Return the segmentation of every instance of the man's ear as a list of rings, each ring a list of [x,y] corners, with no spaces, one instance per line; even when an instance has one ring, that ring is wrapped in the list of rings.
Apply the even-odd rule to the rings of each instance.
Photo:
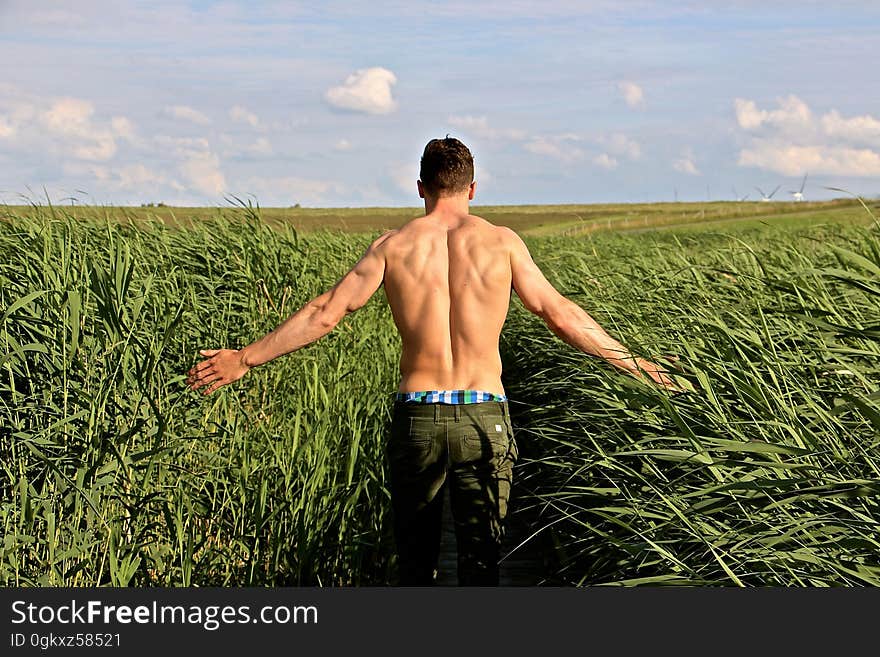
[[[421,180],[417,180],[417,184],[419,196],[421,198],[425,198],[425,195],[423,185]]]
[[[476,181],[474,181],[470,184],[469,188],[468,197],[469,201],[474,199],[476,185]]]

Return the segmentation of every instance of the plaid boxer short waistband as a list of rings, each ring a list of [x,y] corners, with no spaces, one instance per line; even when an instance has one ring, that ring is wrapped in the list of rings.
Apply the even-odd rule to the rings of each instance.
[[[433,391],[399,392],[394,393],[394,400],[399,402],[429,404],[435,403],[446,404],[463,404],[478,403],[490,401],[501,402],[507,401],[507,396],[479,390],[431,390]]]

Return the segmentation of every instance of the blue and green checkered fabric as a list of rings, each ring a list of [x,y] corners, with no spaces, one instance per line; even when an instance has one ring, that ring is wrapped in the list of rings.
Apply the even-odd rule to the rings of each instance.
[[[395,401],[407,403],[416,403],[429,404],[433,403],[448,404],[461,404],[478,403],[490,401],[501,402],[507,401],[507,396],[478,390],[433,390],[402,393],[398,392],[394,394]]]

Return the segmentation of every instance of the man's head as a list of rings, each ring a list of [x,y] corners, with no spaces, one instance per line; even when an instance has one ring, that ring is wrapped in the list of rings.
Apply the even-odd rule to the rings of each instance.
[[[455,196],[466,193],[473,199],[474,167],[472,154],[464,144],[457,139],[448,136],[443,139],[432,139],[427,144],[421,159],[419,188],[421,196],[430,196],[436,198]]]

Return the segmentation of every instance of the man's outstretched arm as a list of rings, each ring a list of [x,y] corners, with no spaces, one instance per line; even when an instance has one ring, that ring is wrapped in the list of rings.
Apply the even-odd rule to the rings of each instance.
[[[635,356],[622,344],[613,338],[582,308],[558,292],[549,282],[535,263],[522,239],[511,229],[511,267],[513,288],[527,309],[540,317],[555,334],[568,344],[587,354],[601,358],[617,368],[639,378],[649,377],[655,383],[677,391],[682,390],[667,374],[665,370],[655,363]]]
[[[270,333],[241,349],[200,350],[200,354],[208,358],[189,369],[188,385],[194,390],[207,386],[202,393],[209,394],[221,387],[240,379],[252,368],[299,349],[317,340],[332,331],[345,316],[363,306],[381,285],[385,271],[385,261],[381,245],[391,233],[387,233],[373,242],[355,266],[331,289],[308,302]]]

